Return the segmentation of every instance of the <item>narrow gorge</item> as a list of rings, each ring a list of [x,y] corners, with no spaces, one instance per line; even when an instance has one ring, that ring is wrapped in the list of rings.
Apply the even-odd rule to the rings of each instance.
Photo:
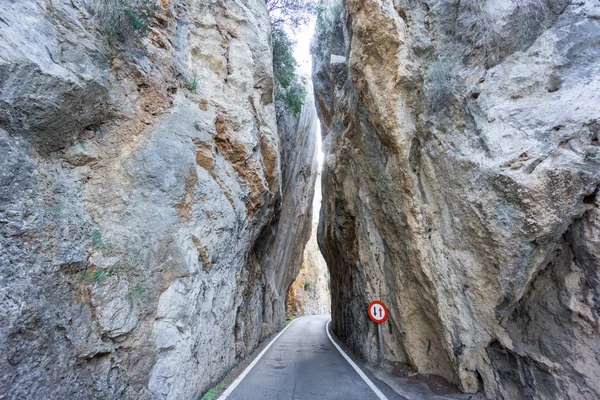
[[[241,0],[0,0],[0,400],[41,399],[198,400],[259,352],[291,317],[331,313],[331,330],[343,346],[366,364],[407,367],[413,375],[437,377],[473,399],[600,399],[600,2],[591,0]],[[316,23],[311,45],[312,77],[302,77],[290,51],[300,26],[312,19]],[[379,360],[377,327],[366,313],[372,300],[384,301],[390,318],[382,325],[384,360]],[[327,317],[294,321],[303,329]],[[310,388],[297,388],[297,398],[310,398]],[[319,134],[322,139],[322,167],[318,163]],[[275,365],[272,376],[286,369]]]

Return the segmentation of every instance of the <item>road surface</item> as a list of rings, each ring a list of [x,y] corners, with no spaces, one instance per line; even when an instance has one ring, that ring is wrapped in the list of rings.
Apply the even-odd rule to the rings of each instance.
[[[227,398],[229,400],[274,400],[333,399],[348,400],[352,399],[369,400],[376,400],[380,398],[375,393],[332,344],[326,333],[326,325],[330,318],[329,316],[307,316],[295,320],[272,345]],[[371,376],[371,380],[390,400],[402,397],[390,395],[391,389]]]

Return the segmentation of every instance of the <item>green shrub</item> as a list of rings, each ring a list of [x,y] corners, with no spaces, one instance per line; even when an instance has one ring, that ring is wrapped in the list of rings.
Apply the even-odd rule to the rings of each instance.
[[[102,240],[101,232],[97,229],[92,232],[92,245],[93,249],[96,249],[105,248],[105,245]]]
[[[223,392],[229,382],[230,379],[227,379],[227,378],[222,381],[216,386],[210,389],[200,400],[213,400],[217,398],[221,392]]]
[[[147,36],[151,29],[151,23],[159,8],[155,0],[88,0],[92,15],[99,28],[109,36],[109,40],[115,40],[124,43],[132,42],[138,40]]]
[[[99,282],[106,278],[110,277],[115,276],[119,279],[118,270],[114,268],[109,268],[111,269],[108,269],[92,273],[88,275],[86,280],[88,284],[94,284]]]
[[[275,102],[278,118],[286,114],[290,114],[297,116],[301,111],[306,95],[306,89],[296,73],[297,63],[293,55],[293,47],[294,43],[289,37],[283,28],[274,27],[271,36],[271,41],[273,53],[273,65],[275,81]]]
[[[297,81],[295,81],[286,89],[277,85],[276,90],[275,101],[278,116],[285,114],[291,114],[296,118],[301,111],[307,94],[306,87]]]
[[[284,115],[291,115],[295,117],[300,113],[307,94],[306,88],[296,73],[297,63],[293,56],[294,41],[289,38],[284,28],[294,31],[309,22],[316,9],[316,4],[314,0],[266,0],[266,4],[272,24],[271,42],[273,54],[273,64],[275,80],[275,103],[278,121]]]
[[[198,87],[198,82],[197,77],[193,77],[193,78],[190,83],[190,90],[195,93]]]
[[[284,25],[294,31],[300,27],[309,23],[311,15],[313,15],[316,9],[316,5],[314,0],[266,0],[266,4],[273,28],[282,28]]]
[[[304,286],[304,290],[306,291],[311,287],[311,283],[309,281],[305,281]]]
[[[296,78],[296,73],[297,63],[293,55],[293,50],[294,42],[289,37],[283,28],[273,27],[271,35],[271,42],[273,54],[273,66],[275,79],[283,88],[287,88]]]

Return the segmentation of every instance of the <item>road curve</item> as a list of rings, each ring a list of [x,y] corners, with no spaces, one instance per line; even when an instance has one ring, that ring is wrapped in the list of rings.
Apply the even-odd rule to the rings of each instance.
[[[323,316],[307,316],[298,319],[279,337],[227,398],[229,400],[249,400],[254,399],[269,400],[338,399],[342,400],[357,399],[365,400],[379,399],[375,393],[332,344],[326,333],[326,325],[330,318],[327,314]],[[378,381],[378,386],[384,385]]]

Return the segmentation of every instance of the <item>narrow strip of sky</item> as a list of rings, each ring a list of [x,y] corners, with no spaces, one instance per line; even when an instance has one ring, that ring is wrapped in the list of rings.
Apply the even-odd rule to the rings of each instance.
[[[298,30],[295,34],[290,32],[290,36],[295,40],[296,44],[294,51],[294,56],[298,64],[300,75],[304,75],[310,78],[311,76],[312,64],[310,52],[310,44],[314,31],[316,18],[312,16],[310,23]]]

